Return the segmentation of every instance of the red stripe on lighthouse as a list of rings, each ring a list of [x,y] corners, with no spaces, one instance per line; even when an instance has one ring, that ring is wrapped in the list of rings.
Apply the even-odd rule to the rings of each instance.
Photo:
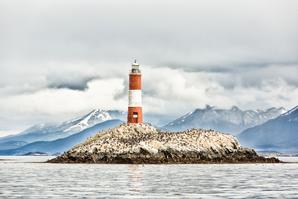
[[[131,73],[129,76],[129,90],[141,90],[141,74],[135,74]]]

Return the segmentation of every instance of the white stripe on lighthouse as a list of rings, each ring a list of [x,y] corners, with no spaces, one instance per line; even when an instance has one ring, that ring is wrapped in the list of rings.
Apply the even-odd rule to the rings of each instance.
[[[132,107],[141,107],[142,105],[142,91],[140,90],[129,90],[129,106]]]

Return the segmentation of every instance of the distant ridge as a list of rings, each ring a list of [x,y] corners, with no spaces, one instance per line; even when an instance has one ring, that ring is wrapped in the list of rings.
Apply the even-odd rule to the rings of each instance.
[[[106,130],[110,128],[112,128],[122,123],[124,123],[120,120],[109,120],[95,125],[80,132],[76,134],[71,135],[65,138],[58,139],[53,141],[39,141],[28,144],[19,148],[8,150],[0,150],[0,155],[21,155],[33,153],[38,152],[38,153],[42,153],[50,155],[62,153],[67,150],[68,150],[77,144],[81,143],[89,137],[101,131]]]
[[[28,153],[33,152],[44,152],[50,154],[60,153],[68,149],[75,143],[73,139],[80,136],[78,135],[90,135],[104,128],[100,125],[106,124],[104,125],[110,124],[110,127],[114,127],[119,124],[120,121],[126,121],[126,112],[115,110],[109,110],[95,109],[90,112],[80,117],[56,124],[41,124],[35,125],[19,134],[0,138],[0,154],[5,155],[11,155]],[[163,124],[167,123],[169,124],[161,128],[164,130],[171,131],[181,131],[193,128],[198,128],[213,129],[219,131],[233,134],[237,134],[241,129],[245,129],[267,121],[280,115],[280,114],[287,115],[296,110],[293,109],[285,114],[285,108],[272,108],[265,110],[249,110],[243,111],[237,107],[234,106],[229,109],[220,109],[209,106],[203,109],[197,109],[177,119],[172,122],[168,123],[170,116],[150,114],[152,115],[145,115],[145,121],[150,122],[152,121],[159,122],[163,121]],[[153,123],[154,126],[158,127],[158,125]]]
[[[284,152],[298,152],[298,105],[292,109],[276,118],[268,121],[265,123],[246,130],[241,133],[238,137],[242,143],[246,146],[253,147],[259,150],[275,151]]]
[[[84,116],[66,121],[60,123],[52,124],[37,124],[18,134],[4,137],[0,138],[0,145],[2,145],[1,149],[10,149],[19,147],[18,145],[22,145],[31,143],[39,141],[51,141],[67,137],[75,134],[102,122],[114,119],[124,120],[126,113],[121,111],[113,110],[109,110],[95,109],[90,112]]]
[[[242,131],[246,129],[263,123],[269,120],[277,117],[287,111],[283,107],[277,108],[273,107],[266,110],[242,110],[236,106],[234,106],[229,109],[222,109],[216,108],[208,105],[203,109],[196,109],[173,121],[162,128],[170,131],[179,131],[194,128],[201,128],[218,130],[218,131],[230,133],[236,135]]]
[[[26,150],[27,153],[42,152],[46,152],[53,155],[53,151],[48,149],[50,144],[53,149],[58,150],[58,153],[62,152],[72,145],[72,141],[69,140],[68,137],[72,136],[76,137],[76,134],[80,134],[86,131],[94,133],[100,125],[104,122],[111,124],[110,127],[115,127],[112,125],[117,125],[120,123],[114,121],[126,121],[127,112],[116,110],[111,110],[95,109],[82,116],[59,123],[52,124],[48,123],[37,124],[18,134],[4,137],[0,138],[0,153],[3,155],[24,154]],[[157,124],[167,119],[167,123],[171,117],[167,117],[164,115],[153,114],[145,115],[145,120]],[[61,144],[61,139],[66,146],[63,148]],[[57,147],[53,145],[53,144],[57,144]]]

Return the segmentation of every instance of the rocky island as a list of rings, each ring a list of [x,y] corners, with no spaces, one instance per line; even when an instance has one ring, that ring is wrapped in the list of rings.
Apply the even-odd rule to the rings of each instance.
[[[51,163],[116,163],[145,164],[180,163],[184,164],[197,163],[276,163],[280,161],[275,158],[267,158],[260,156],[252,149],[241,147],[236,138],[230,135],[214,131],[214,130],[193,129],[181,132],[163,132],[148,124],[123,124],[115,128],[111,129],[104,132],[100,132],[86,140],[85,142],[74,147],[60,156],[48,161]]]

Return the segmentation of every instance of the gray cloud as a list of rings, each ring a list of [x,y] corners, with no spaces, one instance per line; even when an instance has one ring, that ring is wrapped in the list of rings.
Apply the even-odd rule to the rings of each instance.
[[[283,0],[245,1],[230,0],[218,1],[167,1],[147,0],[143,1],[127,0],[122,1],[68,0],[47,0],[43,1],[29,0],[25,2],[20,0],[1,0],[0,5],[0,95],[1,99],[0,110],[1,115],[8,115],[0,122],[0,129],[8,129],[14,122],[20,128],[41,121],[50,121],[70,117],[95,107],[125,109],[127,94],[127,75],[131,59],[137,57],[142,67],[144,79],[144,110],[151,113],[178,115],[197,107],[213,104],[222,107],[237,105],[244,109],[277,106],[289,107],[296,105],[298,81],[297,77],[298,71],[298,27],[297,1]]]
[[[43,3],[36,1],[28,1],[24,3],[20,1],[11,1],[1,8],[4,29],[5,54],[19,59],[50,60],[55,59],[67,61],[86,60],[93,63],[100,61],[127,62],[133,55],[141,59],[143,63],[152,65],[157,64],[177,63],[182,66],[187,65],[235,65],[240,64],[297,62],[297,46],[292,44],[297,42],[297,29],[292,26],[297,23],[295,3],[288,1],[257,1],[243,2],[227,0],[214,2],[176,1],[170,2],[145,1],[145,3],[132,1],[119,2],[73,1],[50,1]]]
[[[48,88],[58,89],[65,88],[75,90],[85,91],[88,87],[88,82],[89,82],[95,79],[99,79],[99,77],[93,76],[87,77],[83,77],[79,74],[57,75],[50,74],[52,75],[47,77],[48,84]]]

